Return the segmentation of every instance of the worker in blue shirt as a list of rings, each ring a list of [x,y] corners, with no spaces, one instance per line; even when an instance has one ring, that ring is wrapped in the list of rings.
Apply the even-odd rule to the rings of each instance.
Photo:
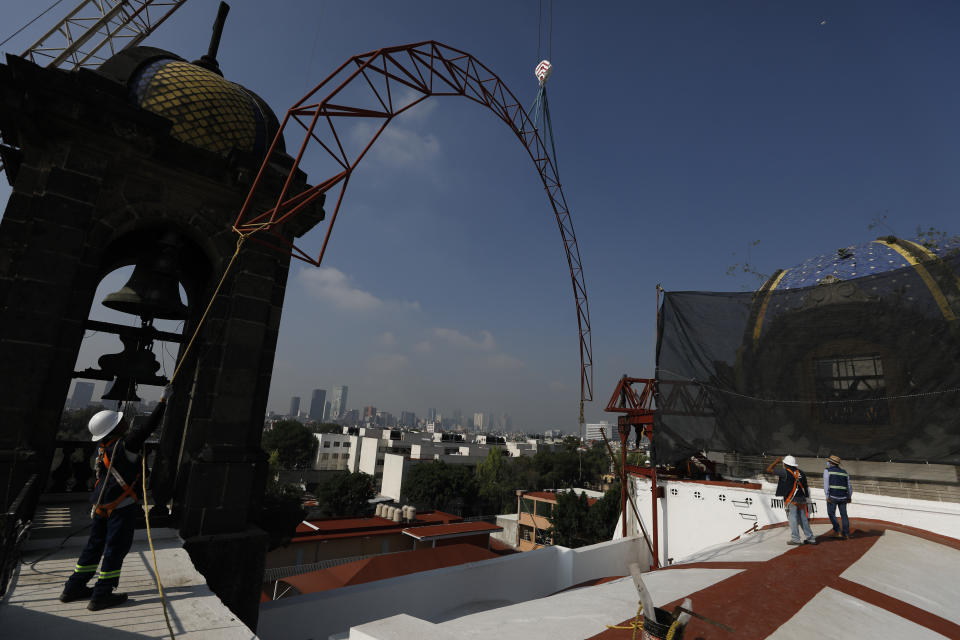
[[[848,473],[840,467],[841,459],[835,455],[830,455],[823,476],[823,483],[827,504],[827,513],[833,528],[833,536],[848,540],[849,534],[849,521],[847,513],[847,505],[852,499],[852,486],[850,482]],[[839,507],[841,522],[837,521],[836,512]]]

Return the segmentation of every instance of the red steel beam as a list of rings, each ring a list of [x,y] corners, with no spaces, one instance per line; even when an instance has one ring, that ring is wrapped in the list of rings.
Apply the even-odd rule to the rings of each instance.
[[[556,169],[534,124],[515,96],[493,72],[470,54],[434,41],[385,48],[354,56],[343,63],[288,110],[236,219],[233,230],[242,234],[262,233],[290,218],[337,185],[341,186],[319,253],[315,258],[293,245],[288,249],[293,257],[318,266],[323,260],[352,172],[393,118],[429,96],[459,95],[488,107],[509,126],[521,142],[536,167],[557,222],[566,255],[576,307],[581,370],[581,401],[593,400],[592,338],[589,308],[581,258],[569,211]],[[254,195],[261,189],[265,171],[291,118],[304,129],[304,136],[274,207],[263,211],[253,209]],[[307,150],[318,148],[343,169],[300,195],[287,194]],[[357,118],[380,119],[382,123],[359,153],[351,159],[343,148],[336,125],[354,123]],[[345,104],[345,89],[365,86],[371,91],[382,110]],[[411,103],[399,107],[394,104],[394,84],[403,91],[422,94]],[[322,121],[328,126],[336,144],[326,145],[316,133],[317,124]],[[379,75],[384,85],[379,89],[372,79]],[[299,117],[310,117],[307,124]]]

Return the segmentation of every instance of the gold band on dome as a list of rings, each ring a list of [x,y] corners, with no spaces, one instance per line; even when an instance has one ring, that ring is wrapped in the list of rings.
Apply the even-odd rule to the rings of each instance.
[[[899,242],[909,246],[916,251],[926,256],[930,260],[937,261],[941,261],[941,258],[924,246],[907,240],[900,239]],[[960,277],[955,273],[951,272],[958,289],[960,291]]]
[[[759,310],[753,332],[754,346],[758,342],[761,334],[762,326],[766,311],[774,290],[778,285],[786,274],[789,269],[785,269],[779,274],[766,291],[763,302]]]
[[[895,243],[891,243],[881,240],[876,240],[873,242],[889,247],[899,254],[913,267],[929,290],[945,319],[949,321],[953,321],[957,319],[946,298],[936,281],[922,263],[905,248]],[[900,241],[920,249],[921,253],[937,258],[933,253],[912,243],[900,240]]]

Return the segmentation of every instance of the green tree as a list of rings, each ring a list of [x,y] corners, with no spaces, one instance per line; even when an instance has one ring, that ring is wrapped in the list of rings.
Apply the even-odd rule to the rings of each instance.
[[[314,433],[334,433],[338,434],[342,433],[343,429],[341,425],[334,423],[312,422],[306,425],[309,430]]]
[[[507,456],[501,447],[495,447],[490,449],[485,459],[478,464],[477,471],[478,493],[482,510],[488,513],[501,513],[507,504],[513,504],[512,496],[515,489],[506,482],[509,475],[513,460]]]
[[[79,409],[69,410],[65,410],[61,416],[60,425],[57,435],[57,439],[64,440],[79,440],[86,441],[90,439],[90,434],[87,426],[91,417],[98,412],[105,408],[101,405],[96,405]]]
[[[579,494],[570,491],[557,493],[557,505],[553,511],[552,526],[546,533],[553,538],[553,544],[574,548],[590,544],[589,517],[589,501],[585,494]]]
[[[289,469],[310,467],[319,442],[305,426],[295,420],[281,420],[274,423],[273,428],[263,434],[262,447],[268,454],[278,451],[278,462],[281,467]]]
[[[409,471],[404,481],[404,493],[406,500],[423,510],[436,509],[453,512],[463,515],[475,513],[478,505],[478,483],[475,473],[467,466],[447,464],[441,461],[432,461],[414,465]]]
[[[606,491],[603,497],[590,506],[587,525],[588,537],[588,545],[612,539],[615,527],[620,515],[621,503],[621,486],[618,481]]]
[[[362,472],[337,471],[328,475],[317,485],[315,493],[317,500],[320,517],[357,517],[369,515],[373,509],[369,502],[376,494],[372,477]]]

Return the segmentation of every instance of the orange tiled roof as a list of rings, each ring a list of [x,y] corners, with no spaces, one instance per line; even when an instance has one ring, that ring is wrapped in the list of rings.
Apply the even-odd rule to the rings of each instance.
[[[497,554],[477,546],[466,544],[451,545],[382,555],[296,576],[285,578],[279,581],[291,586],[300,594],[311,593],[400,576],[413,573],[499,557]]]
[[[489,533],[504,530],[500,526],[491,524],[486,522],[479,521],[477,522],[464,522],[449,524],[426,526],[404,529],[403,533],[418,539],[436,539],[455,536],[472,534]]]

